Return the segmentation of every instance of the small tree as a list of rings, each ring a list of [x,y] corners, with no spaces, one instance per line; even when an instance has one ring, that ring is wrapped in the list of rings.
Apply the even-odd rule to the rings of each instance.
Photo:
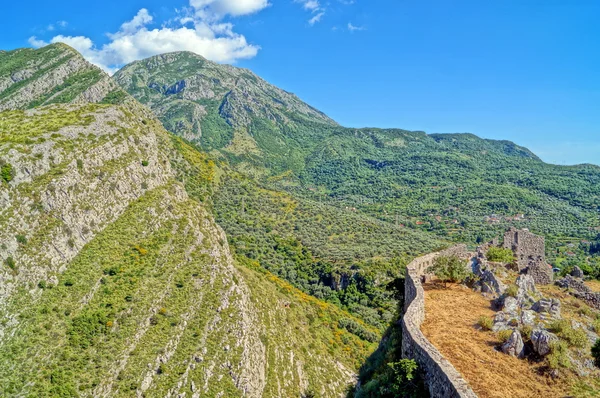
[[[427,272],[433,273],[436,277],[446,285],[447,282],[451,282],[456,283],[461,282],[468,277],[470,273],[462,260],[456,256],[439,256],[434,261],[433,265],[428,268]]]
[[[389,391],[396,397],[414,397],[423,396],[420,393],[421,388],[420,383],[421,379],[417,378],[418,365],[414,360],[408,359],[403,359],[398,362],[388,363],[388,365],[391,369],[392,375],[389,386]]]

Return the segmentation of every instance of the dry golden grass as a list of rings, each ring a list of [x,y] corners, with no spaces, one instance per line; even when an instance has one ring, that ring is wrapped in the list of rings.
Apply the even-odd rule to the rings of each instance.
[[[585,281],[585,284],[591,289],[595,292],[600,292],[600,281],[598,280],[587,280],[589,281]]]
[[[457,369],[481,398],[496,398],[565,397],[570,389],[568,380],[564,378],[554,380],[539,373],[539,365],[525,360],[516,359],[495,350],[498,340],[494,333],[481,331],[476,327],[477,321],[481,316],[493,317],[494,312],[490,307],[490,302],[478,293],[457,285],[451,285],[446,289],[429,283],[425,288],[425,298],[426,316],[422,328],[424,334]]]

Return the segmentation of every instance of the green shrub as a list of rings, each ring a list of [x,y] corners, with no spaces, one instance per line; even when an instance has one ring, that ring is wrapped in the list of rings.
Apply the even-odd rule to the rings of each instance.
[[[149,165],[149,162],[147,160],[143,160],[141,164],[145,167]]]
[[[94,344],[98,336],[102,335],[106,332],[107,328],[108,317],[103,313],[99,311],[95,312],[84,313],[74,318],[68,332],[70,345],[84,349]]]
[[[505,291],[505,294],[508,296],[512,297],[516,297],[518,293],[518,286],[515,284],[511,284],[513,285],[509,285]]]
[[[592,324],[592,326],[593,330],[597,333],[600,333],[600,319],[595,319]]]
[[[532,326],[526,325],[524,325],[519,328],[519,332],[520,332],[522,337],[524,341],[527,340],[528,340],[531,338],[531,334],[533,330]]]
[[[14,178],[15,172],[11,164],[0,160],[0,176],[4,181],[8,183],[9,182]]]
[[[27,244],[27,238],[23,235],[19,235],[21,234],[17,235],[16,234],[16,239],[18,243],[23,245]]]
[[[502,330],[497,333],[497,336],[501,343],[504,343],[509,340],[512,335],[513,331],[512,329],[505,329],[507,330]]]
[[[600,367],[600,339],[597,339],[591,350],[591,354],[594,359],[594,362],[597,367]]]
[[[509,264],[514,262],[514,254],[512,250],[504,248],[496,247],[490,247],[486,255],[488,261],[504,263],[505,264]]]
[[[5,261],[6,265],[10,268],[14,270],[15,268],[15,262],[13,258],[14,257],[7,257]]]
[[[583,305],[578,311],[580,315],[585,316],[591,317],[594,315],[594,311],[589,307],[587,305]]]
[[[42,280],[38,282],[38,288],[43,289],[44,289],[48,286],[47,285],[46,281]]]
[[[445,284],[447,282],[452,282],[456,283],[461,282],[468,277],[470,273],[467,268],[464,261],[455,256],[440,256],[434,259],[434,264],[426,270],[432,273]]]
[[[398,362],[388,363],[388,365],[391,369],[393,373],[393,377],[391,385],[392,393],[398,396],[405,396],[410,394],[415,389],[412,385],[413,380],[415,380],[416,374],[418,367],[417,363],[413,360],[409,359],[403,359]]]
[[[573,328],[568,320],[562,319],[553,321],[547,328],[554,333],[559,337],[565,341],[571,346],[580,348],[584,348],[587,344],[588,340],[586,332],[582,329],[578,328],[577,329]]]
[[[550,353],[547,358],[550,369],[569,368],[571,367],[571,363],[568,356],[568,348],[567,344],[563,341],[554,341],[550,343]]]
[[[484,316],[480,316],[477,323],[483,330],[491,330],[493,326],[493,321],[490,317]]]

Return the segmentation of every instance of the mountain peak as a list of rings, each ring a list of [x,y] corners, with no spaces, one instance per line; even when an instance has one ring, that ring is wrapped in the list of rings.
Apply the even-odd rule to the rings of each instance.
[[[279,126],[292,125],[294,117],[325,125],[337,125],[334,121],[321,112],[303,102],[296,96],[270,84],[247,69],[215,63],[191,52],[175,52],[155,56],[129,64],[115,74],[114,79],[127,91],[140,101],[154,110],[169,130],[178,134],[189,140],[198,142],[208,149],[223,147],[232,141],[234,130],[248,129],[258,120],[267,120]],[[225,136],[210,137],[209,125],[221,127],[229,131]]]

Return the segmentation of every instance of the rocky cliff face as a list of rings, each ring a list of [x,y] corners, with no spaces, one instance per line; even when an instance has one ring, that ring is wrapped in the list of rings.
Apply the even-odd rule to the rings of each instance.
[[[7,52],[0,53],[0,111],[11,109],[28,109],[43,105],[55,103],[81,103],[116,102],[122,100],[125,95],[111,79],[99,69],[86,61],[83,57],[70,47],[59,43],[35,50],[25,48]]]
[[[167,133],[150,111],[133,101],[124,105],[66,104],[0,112],[0,381],[0,396],[175,396],[266,397],[297,396],[311,389],[322,396],[341,396],[352,379],[357,366],[373,349],[373,345],[339,327],[339,320],[350,316],[332,306],[303,295],[276,277],[234,264],[226,238],[207,207],[189,196],[180,173],[192,170],[196,188],[210,185],[213,171],[205,156]],[[27,99],[38,102],[44,93]],[[25,73],[15,68],[9,75]]]

